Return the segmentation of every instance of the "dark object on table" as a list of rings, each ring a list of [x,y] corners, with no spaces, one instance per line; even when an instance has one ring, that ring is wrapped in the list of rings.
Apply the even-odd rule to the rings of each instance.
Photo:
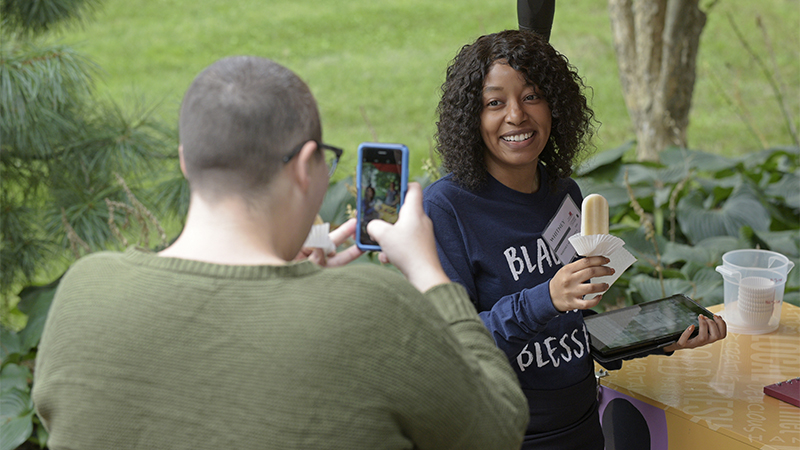
[[[800,407],[800,377],[765,386],[763,389],[764,393],[778,399],[798,407]]]

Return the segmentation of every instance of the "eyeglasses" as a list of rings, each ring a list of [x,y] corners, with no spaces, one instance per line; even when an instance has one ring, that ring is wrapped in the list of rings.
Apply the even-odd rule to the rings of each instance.
[[[343,149],[332,146],[316,141],[314,141],[317,145],[319,149],[323,150],[323,155],[325,158],[326,165],[329,170],[329,177],[333,175],[338,164],[339,159],[343,153]],[[297,146],[288,154],[282,158],[283,163],[287,163],[298,154],[303,147],[308,141],[305,141]]]

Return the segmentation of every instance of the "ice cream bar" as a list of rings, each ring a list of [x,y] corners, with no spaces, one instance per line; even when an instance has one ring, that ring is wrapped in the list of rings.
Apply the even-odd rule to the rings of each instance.
[[[581,215],[581,234],[584,236],[602,234],[609,234],[609,219],[608,202],[604,197],[598,194],[591,194],[583,199]]]

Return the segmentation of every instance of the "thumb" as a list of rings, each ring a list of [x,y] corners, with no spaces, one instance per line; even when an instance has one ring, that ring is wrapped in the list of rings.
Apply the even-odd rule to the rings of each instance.
[[[384,234],[393,226],[386,221],[379,219],[372,219],[367,225],[367,230],[370,237],[374,240],[380,243]]]
[[[418,182],[409,182],[407,186],[407,191],[406,191],[403,204],[399,211],[398,220],[400,216],[407,215],[418,214],[423,213],[422,200],[422,189]]]

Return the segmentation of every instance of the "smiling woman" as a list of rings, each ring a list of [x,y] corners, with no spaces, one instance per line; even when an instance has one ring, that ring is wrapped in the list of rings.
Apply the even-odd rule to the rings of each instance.
[[[575,159],[585,150],[593,129],[593,112],[587,103],[581,78],[565,58],[536,33],[522,30],[508,30],[479,37],[474,43],[463,47],[448,68],[439,107],[437,148],[449,173],[424,190],[424,209],[433,222],[439,256],[447,276],[465,286],[486,327],[515,370],[529,403],[530,417],[523,449],[570,450],[602,450],[604,443],[598,412],[594,367],[584,320],[610,286],[601,279],[616,273],[605,256],[592,256],[579,259],[570,245],[564,250],[556,236],[559,226],[578,216],[583,193],[570,175]],[[681,348],[693,348],[725,337],[725,325],[720,317],[700,327],[697,338],[689,339],[690,329],[681,336]],[[665,348],[650,353],[665,355]]]
[[[570,176],[575,158],[585,149],[593,132],[594,114],[582,92],[583,82],[566,58],[534,33],[503,32],[480,38],[473,44],[464,47],[447,70],[447,78],[442,88],[442,98],[438,106],[439,120],[437,124],[437,151],[441,156],[444,170],[453,174],[453,180],[466,189],[473,190],[485,185],[488,173],[514,190],[529,193],[538,191],[537,163],[541,161],[552,182]],[[531,137],[519,142],[517,136],[533,133]],[[552,72],[560,73],[559,77],[550,76]]]

